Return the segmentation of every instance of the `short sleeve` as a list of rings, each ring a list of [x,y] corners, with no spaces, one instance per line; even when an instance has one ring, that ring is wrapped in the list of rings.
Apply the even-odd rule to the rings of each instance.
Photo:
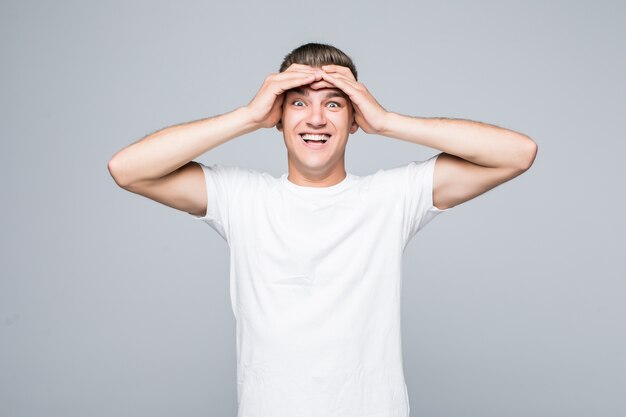
[[[216,164],[209,166],[196,161],[203,170],[207,196],[207,210],[205,216],[200,216],[188,213],[193,218],[204,222],[217,231],[220,236],[229,243],[230,229],[230,222],[232,217],[233,203],[233,197],[237,191],[240,191],[248,171],[239,167]]]
[[[434,218],[441,213],[450,209],[439,209],[433,205],[433,183],[435,163],[440,153],[426,160],[410,162],[406,167],[405,198],[405,211],[404,228],[405,242],[411,240],[415,234],[419,231]]]

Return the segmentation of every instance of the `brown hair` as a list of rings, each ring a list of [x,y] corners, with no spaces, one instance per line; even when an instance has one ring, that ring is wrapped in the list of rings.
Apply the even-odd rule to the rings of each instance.
[[[348,67],[351,71],[357,81],[358,80],[356,68],[351,58],[341,50],[333,46],[319,43],[308,43],[298,47],[285,56],[278,72],[283,72],[293,63],[307,65],[318,68],[324,65],[338,65]]]

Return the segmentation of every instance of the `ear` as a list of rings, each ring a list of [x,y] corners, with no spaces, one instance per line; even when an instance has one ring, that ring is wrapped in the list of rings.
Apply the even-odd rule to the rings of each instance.
[[[350,134],[353,134],[358,130],[359,126],[356,121],[355,117],[353,115],[353,120],[350,129]]]
[[[351,116],[352,122],[350,128],[350,134],[352,134],[356,132],[357,131],[359,127],[356,121],[355,112],[354,106],[350,100],[351,112]]]

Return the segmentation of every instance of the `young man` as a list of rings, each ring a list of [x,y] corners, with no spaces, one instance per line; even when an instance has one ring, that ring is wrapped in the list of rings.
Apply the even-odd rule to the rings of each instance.
[[[385,110],[358,80],[355,66],[346,54],[327,44],[305,44],[286,56],[279,73],[269,75],[250,103],[227,114],[163,129],[118,152],[109,163],[109,170],[120,187],[188,213],[213,227],[229,244],[231,302],[237,322],[237,361],[238,417],[407,417],[410,409],[402,367],[400,309],[403,251],[409,240],[435,216],[525,172],[534,161],[538,146],[524,134],[478,122],[405,116]],[[278,178],[249,169],[217,164],[207,166],[192,160],[222,143],[260,128],[275,128],[282,132],[288,155],[288,173]],[[346,172],[344,162],[347,138],[359,128],[368,133],[392,137],[443,151],[424,161],[417,161],[362,177]]]

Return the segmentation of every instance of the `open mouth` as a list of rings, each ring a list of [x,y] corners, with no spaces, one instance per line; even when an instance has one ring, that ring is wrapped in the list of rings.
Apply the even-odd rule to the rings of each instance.
[[[324,134],[300,134],[300,136],[304,141],[306,146],[313,149],[317,149],[322,148],[329,139],[330,139],[330,135]]]

